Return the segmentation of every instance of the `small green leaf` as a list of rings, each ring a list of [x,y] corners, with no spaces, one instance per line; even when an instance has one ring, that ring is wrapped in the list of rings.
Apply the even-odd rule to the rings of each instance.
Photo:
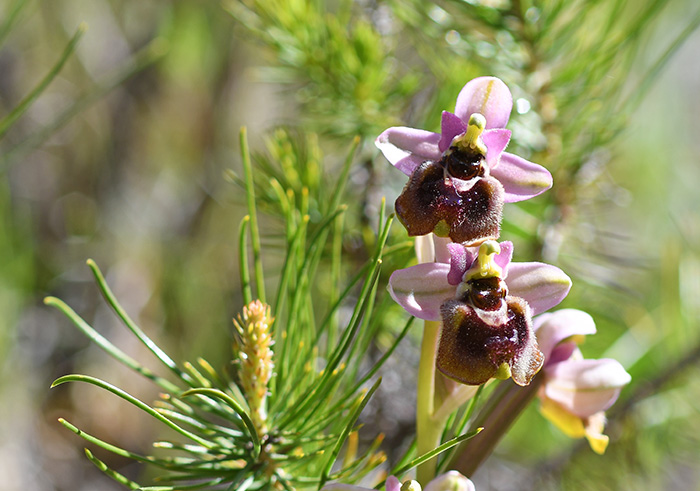
[[[58,61],[35,88],[4,118],[0,122],[0,140],[13,123],[23,115],[60,72],[67,61],[75,50],[78,43],[87,28],[86,24],[82,23],[68,43]]]
[[[381,382],[381,378],[379,378],[359,403],[351,414],[333,449],[330,454],[322,473],[318,488],[320,490],[328,479],[333,465],[341,449],[357,420],[361,412],[369,401],[372,396],[379,386]]]
[[[97,265],[92,259],[88,259],[86,263],[90,268],[93,274],[103,296],[112,309],[132,333],[166,366],[185,382],[191,383],[192,379],[188,375],[178,368],[176,363],[154,342],[142,331],[130,317],[119,303],[107,283],[101,271]]]
[[[121,474],[111,469],[103,462],[97,458],[86,448],[84,450],[87,457],[98,469],[117,482],[131,489],[137,490],[142,489],[139,484],[130,480]]]
[[[442,444],[433,450],[422,455],[414,459],[407,464],[393,472],[398,478],[413,468],[421,464],[430,460],[445,451],[473,437],[482,431],[484,428],[477,428],[476,430],[454,438]]]
[[[249,268],[248,264],[247,243],[247,232],[249,228],[250,220],[250,216],[246,215],[241,221],[239,228],[239,261],[240,283],[244,304],[248,305],[253,301]]]
[[[66,304],[60,299],[53,297],[47,297],[43,300],[46,305],[54,307],[61,311],[67,317],[92,341],[114,358],[126,366],[154,382],[163,389],[170,392],[178,392],[182,389],[165,379],[156,375],[114,345],[100,334],[78,315]]]
[[[257,298],[264,303],[266,302],[265,295],[265,288],[261,256],[260,231],[259,231],[255,201],[255,195],[250,154],[247,137],[247,127],[242,127],[240,133],[240,143],[245,183],[248,212],[250,219],[250,228],[256,286]]]
[[[261,446],[259,437],[256,428],[250,417],[241,405],[234,399],[227,394],[217,389],[209,388],[194,388],[182,393],[180,397],[186,397],[192,395],[202,395],[214,397],[222,400],[228,404],[242,419],[252,439],[254,447],[254,459],[260,454]]]
[[[119,388],[97,378],[85,375],[73,374],[59,377],[52,383],[51,388],[53,388],[64,383],[76,381],[89,383],[104,389],[116,395],[147,413],[182,435],[193,440],[207,448],[214,448],[217,446],[210,442],[182,428],[167,418],[163,416],[157,411],[138,399]]]

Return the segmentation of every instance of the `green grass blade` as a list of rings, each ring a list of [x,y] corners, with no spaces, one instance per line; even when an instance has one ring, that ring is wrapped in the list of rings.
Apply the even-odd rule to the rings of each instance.
[[[254,458],[256,458],[260,453],[261,446],[259,437],[255,426],[250,417],[241,405],[234,399],[227,394],[217,389],[207,388],[194,388],[196,389],[191,389],[181,394],[181,397],[186,397],[192,395],[204,395],[220,399],[224,401],[228,405],[240,416],[246,427],[253,442],[254,448]]]
[[[678,50],[685,42],[689,36],[695,32],[700,26],[700,11],[698,11],[685,28],[678,34],[670,45],[666,50],[656,61],[652,67],[648,70],[635,90],[631,92],[630,96],[623,104],[624,111],[629,111],[638,105],[641,100],[646,94],[654,82],[663,71],[664,67]]]
[[[310,219],[309,215],[302,217],[301,223],[297,227],[288,245],[281,278],[280,279],[275,304],[274,315],[280,315],[284,307],[290,288],[290,278],[294,272],[295,258],[298,252],[303,237],[306,231]]]
[[[381,382],[381,378],[379,378],[359,403],[351,414],[333,449],[330,454],[322,473],[318,488],[320,490],[327,481],[334,463],[341,449],[357,420],[361,412],[369,401],[372,396],[379,386]]]
[[[388,350],[384,354],[365,375],[363,375],[359,381],[345,394],[341,398],[341,400],[351,396],[353,394],[378,371],[395,350],[403,339],[407,334],[412,325],[415,320],[415,317],[411,316],[408,320],[404,328]]]
[[[197,385],[199,387],[212,388],[212,382],[208,378],[204,377],[200,371],[191,363],[186,360],[183,364],[184,368],[189,374]]]
[[[137,407],[158,420],[175,431],[207,448],[216,448],[212,443],[182,428],[145,403],[119,388],[100,379],[85,375],[73,374],[60,377],[51,384],[51,388],[55,387],[68,382],[82,382],[89,383],[108,391]]]
[[[3,22],[0,26],[0,46],[2,45],[5,39],[11,30],[21,11],[26,5],[26,0],[16,0],[13,5],[9,8],[5,18]]]
[[[74,117],[102,98],[132,76],[161,59],[167,52],[167,45],[163,39],[158,38],[137,53],[129,64],[110,77],[93,90],[83,96],[61,113],[49,124],[12,147],[0,157],[0,170],[8,166],[10,162],[20,160],[30,152],[44,143],[52,135],[66,124]]]
[[[483,392],[484,385],[481,385],[469,402],[469,405],[460,419],[456,421],[453,427],[452,432],[453,435],[457,435],[462,433],[466,427],[474,412],[477,404]],[[451,461],[455,451],[456,451],[456,447],[454,447],[447,451],[443,459],[438,464],[438,473],[445,471],[447,464]]]
[[[389,217],[377,241],[373,267],[369,273],[371,280],[365,282],[349,325],[342,337],[339,346],[332,354],[327,369],[332,370],[336,368],[342,358],[350,347],[350,343],[359,327],[362,316],[366,310],[370,295],[378,278],[381,262],[381,258],[382,250],[387,240],[392,221]]]
[[[457,434],[462,432],[466,426],[467,423],[470,419],[473,414],[477,404],[483,392],[484,385],[480,385],[476,393],[472,398],[468,407],[463,416],[455,428],[455,433]]]
[[[185,424],[198,429],[204,432],[212,432],[213,428],[209,424],[205,423],[198,419],[193,415],[184,414],[174,409],[156,406],[155,409],[158,413],[174,421]]]
[[[360,136],[356,136],[353,140],[347,156],[342,167],[340,174],[337,180],[331,195],[331,201],[328,210],[334,210],[338,208],[343,195],[346,184],[347,184],[349,172],[351,167],[361,140]]]
[[[381,261],[381,254],[389,232],[393,218],[389,216],[377,242],[374,261],[366,276],[366,280],[363,286],[357,301],[350,321],[337,347],[329,356],[329,361],[321,378],[318,383],[308,389],[300,398],[295,400],[292,409],[279,424],[280,429],[298,417],[306,410],[309,415],[302,425],[306,425],[310,420],[310,415],[323,403],[330,389],[330,383],[335,371],[343,357],[347,352],[361,324],[362,317],[366,310],[369,296],[379,276]],[[315,399],[314,409],[308,410]]]
[[[339,366],[341,359],[348,351],[361,325],[361,321],[366,312],[368,302],[368,296],[370,292],[374,291],[373,287],[377,282],[379,275],[379,269],[377,268],[372,276],[367,293],[363,293],[357,303],[361,306],[356,311],[357,315],[355,316],[346,330],[347,336],[344,336],[344,340],[335,352],[337,357],[332,358],[328,365],[325,369],[326,371],[318,384],[313,398],[305,402],[309,403],[316,399],[314,406],[309,410],[307,410],[307,415],[300,428],[304,429],[313,421],[313,417],[318,414],[319,408],[326,404],[329,397],[338,391],[338,386],[347,367],[343,365]],[[294,414],[299,416],[300,412]]]
[[[360,321],[361,315],[366,311],[370,312],[373,305],[374,294],[376,285],[374,281],[366,282],[365,283],[359,297],[357,305],[349,324],[351,326]],[[373,268],[368,273],[370,277],[378,276],[381,263],[382,252],[388,236],[389,230],[394,219],[390,218],[386,220],[383,230],[380,233],[376,245]],[[333,369],[336,367],[340,359],[349,347],[349,343],[354,337],[357,327],[347,328],[341,339],[338,348],[333,352],[329,366]],[[383,205],[380,211],[380,217],[383,217]],[[370,303],[369,310],[366,302]]]
[[[58,421],[65,427],[85,440],[114,454],[140,462],[154,465],[163,468],[170,469],[178,467],[167,461],[155,458],[151,456],[145,456],[131,452],[104,441],[78,428],[63,418],[59,418]]]
[[[318,332],[315,344],[318,344],[319,341],[323,332],[328,330],[333,317],[336,315],[343,302],[348,298],[353,289],[362,278],[366,276],[368,270],[370,269],[371,263],[365,263],[349,282],[334,304],[333,304],[322,322]],[[337,346],[338,342],[335,342],[328,351],[332,351],[332,346]]]
[[[192,382],[191,378],[179,368],[175,362],[153,341],[142,331],[130,317],[119,303],[106,281],[101,271],[97,265],[92,259],[88,259],[87,264],[90,268],[94,276],[100,290],[103,296],[112,309],[131,332],[167,367],[180,378],[187,382]]]
[[[311,415],[325,400],[326,396],[331,388],[333,380],[336,374],[334,372],[340,363],[341,359],[350,347],[354,337],[361,324],[361,320],[367,304],[367,297],[372,290],[372,287],[379,277],[379,269],[380,261],[377,261],[371,271],[371,275],[363,286],[363,289],[358,300],[350,322],[344,333],[340,343],[336,350],[331,354],[330,359],[320,380],[313,388],[313,389],[295,403],[295,409],[280,423],[280,427],[284,427],[288,423],[306,411]],[[308,410],[308,406],[314,402],[315,399],[316,403],[313,409]]]
[[[483,430],[483,428],[478,428],[475,430],[466,434],[458,436],[444,443],[432,450],[414,459],[402,467],[391,473],[399,477],[401,476],[413,468],[435,457],[445,451],[473,437]]]
[[[223,477],[217,477],[217,478],[202,482],[198,482],[194,484],[186,484],[184,485],[180,484],[176,486],[171,485],[167,486],[148,486],[142,487],[137,491],[184,491],[204,489],[211,489],[211,487],[224,483],[227,479]],[[183,480],[201,479],[203,477],[198,475],[189,476],[183,476]],[[168,481],[174,481],[177,479],[169,478]],[[220,488],[212,488],[216,490]]]
[[[140,485],[130,480],[121,474],[108,467],[106,464],[97,458],[86,448],[84,450],[87,457],[98,469],[111,478],[117,482],[131,489],[135,490],[142,489]]]
[[[342,215],[346,210],[347,206],[340,206],[330,215],[326,217],[318,226],[318,228],[308,243],[308,250],[302,262],[297,274],[301,280],[299,284],[295,286],[293,293],[292,304],[290,310],[291,314],[299,314],[302,300],[308,299],[308,288],[310,279],[315,277],[315,270],[321,258],[323,250],[330,228],[337,217]],[[304,231],[308,222],[308,214],[303,219]],[[304,235],[300,234],[299,241],[303,240]]]
[[[330,284],[330,289],[328,298],[331,305],[335,304],[339,299],[341,275],[343,238],[344,219],[344,215],[340,215],[334,221],[332,230],[331,247]],[[336,335],[338,328],[338,316],[336,312],[330,319],[330,323],[327,332],[327,350],[329,353],[336,342]]]
[[[375,306],[379,282],[377,281],[373,286],[367,300],[368,304],[365,310],[357,336],[346,358],[349,367],[352,366],[351,377],[352,379],[356,378],[357,372],[359,369],[362,358],[361,353],[365,353],[373,336],[369,326],[374,327],[379,324],[373,321],[373,314],[375,311]],[[358,350],[360,354],[358,357]]]
[[[294,276],[295,270],[295,258],[301,246],[302,239],[305,235],[309,217],[305,216],[302,220],[295,233],[292,241],[287,250],[283,270],[278,289],[274,313],[275,316],[281,316],[290,290],[298,292],[298,285],[292,287],[291,280]],[[277,322],[274,332],[276,346],[275,357],[276,372],[274,381],[275,389],[271,398],[271,405],[276,398],[276,395],[281,392],[281,385],[286,379],[286,375],[289,369],[287,359],[287,355],[289,351],[290,335],[290,321],[284,324]]]
[[[305,339],[303,343],[312,343],[317,346],[320,332],[316,332],[312,325],[313,316],[309,315],[305,322],[299,318],[303,315],[301,302],[309,299],[308,287],[310,278],[315,277],[315,270],[320,260],[326,239],[335,219],[343,214],[346,210],[347,206],[339,206],[319,224],[317,229],[309,242],[308,251],[304,258],[297,275],[301,280],[299,284],[295,285],[291,301],[289,326],[300,325],[311,326],[300,333],[302,335],[316,336],[316,341]],[[298,330],[294,330],[288,327],[285,335],[281,341],[278,356],[276,390],[279,394],[281,388],[280,383],[293,375],[294,370],[302,365],[300,357],[295,357],[289,362],[287,361],[290,348],[299,344],[300,339],[292,338],[291,334],[296,334]],[[292,253],[299,248],[308,220],[308,214],[304,219],[295,236],[295,240],[288,250],[288,254],[278,295],[278,303],[284,301],[288,295],[287,285],[292,266]],[[289,363],[296,366],[288,366]]]
[[[285,477],[281,476],[278,474],[275,475],[277,479],[281,484],[284,488],[287,491],[295,491],[295,490],[287,480]]]
[[[0,140],[2,138],[13,123],[22,116],[47,87],[56,77],[75,50],[78,43],[87,28],[85,24],[81,24],[78,28],[73,36],[68,43],[58,61],[45,76],[41,81],[4,119],[0,120]]]
[[[240,283],[244,304],[248,305],[253,301],[249,268],[248,264],[247,243],[247,238],[246,236],[250,221],[250,216],[246,215],[241,221],[239,228],[239,261]]]
[[[54,307],[61,311],[68,318],[92,341],[111,356],[126,366],[147,378],[151,380],[166,391],[174,392],[178,392],[182,389],[169,381],[155,374],[115,346],[95,330],[60,299],[53,297],[47,297],[43,300],[46,305]]]
[[[228,383],[224,381],[214,368],[209,362],[199,356],[196,361],[208,376],[208,380],[214,385],[223,390],[227,389]]]
[[[261,249],[260,238],[255,201],[255,195],[251,160],[247,137],[247,127],[242,127],[240,133],[240,143],[245,183],[248,212],[250,219],[250,224],[251,240],[253,255],[254,271],[256,283],[256,290],[258,299],[266,303],[263,271],[261,257]]]
[[[410,457],[416,452],[417,447],[417,443],[415,433],[412,438],[411,443],[403,455],[388,474],[393,475],[397,475],[397,470],[404,468],[410,461]]]

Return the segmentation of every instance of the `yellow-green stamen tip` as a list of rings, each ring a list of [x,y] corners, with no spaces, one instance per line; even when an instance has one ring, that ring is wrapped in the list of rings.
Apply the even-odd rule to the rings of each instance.
[[[420,485],[417,481],[413,480],[409,480],[404,482],[401,487],[401,491],[422,491],[422,489]]]
[[[472,279],[482,279],[494,277],[501,277],[503,273],[502,269],[495,261],[494,256],[501,253],[500,244],[496,241],[492,240],[488,240],[480,245],[476,262],[464,276],[465,281]]]
[[[435,226],[433,232],[436,236],[441,237],[448,237],[450,233],[451,226],[443,219],[438,222]]]
[[[575,334],[566,339],[567,342],[573,342],[578,345],[583,344],[585,341],[585,335],[577,334]]]
[[[494,377],[500,380],[506,380],[511,377],[511,369],[510,365],[504,362],[498,368],[495,374],[494,373]]]
[[[486,155],[487,149],[481,138],[482,133],[485,129],[486,123],[486,118],[482,115],[478,113],[473,113],[469,119],[466,133],[455,143],[465,149],[475,150],[484,155]]]
[[[473,126],[477,128],[481,133],[485,129],[486,123],[486,118],[482,114],[478,113],[473,113],[470,117],[468,124],[469,127]]]

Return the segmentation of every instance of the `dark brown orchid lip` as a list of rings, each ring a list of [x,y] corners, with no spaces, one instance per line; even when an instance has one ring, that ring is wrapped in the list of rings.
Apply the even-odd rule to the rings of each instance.
[[[543,365],[544,357],[538,348],[532,328],[528,304],[519,297],[508,296],[501,300],[507,307],[506,323],[494,325],[487,324],[481,317],[476,307],[460,299],[446,301],[441,308],[443,324],[437,357],[437,368],[446,376],[464,384],[473,385],[480,385],[492,378],[503,376],[503,367],[518,385],[527,385]]]
[[[400,196],[396,200],[395,207],[398,218],[411,236],[425,235],[434,231],[438,236],[449,236],[453,241],[470,245],[499,237],[503,203],[504,189],[498,180],[488,175],[488,168],[481,154],[466,151],[457,147],[451,147],[439,161],[426,161],[414,171]]]

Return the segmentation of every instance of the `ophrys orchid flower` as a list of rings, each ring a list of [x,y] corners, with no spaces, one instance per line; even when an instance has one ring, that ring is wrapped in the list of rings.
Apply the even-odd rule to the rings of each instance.
[[[432,232],[439,236],[449,237],[455,242],[476,245],[484,241],[499,238],[503,203],[520,201],[536,196],[552,186],[552,175],[543,167],[504,151],[510,140],[511,132],[505,129],[512,109],[512,97],[508,88],[500,79],[493,77],[480,77],[467,83],[458,95],[454,114],[446,111],[442,112],[441,133],[405,127],[392,127],[383,132],[375,142],[386,158],[396,167],[410,177],[409,181],[395,204],[396,214],[411,236],[425,235]]]
[[[603,432],[605,421],[604,411],[616,401],[623,386],[630,382],[631,378],[619,362],[612,359],[584,359],[578,347],[584,335],[594,334],[596,329],[593,319],[587,313],[573,309],[564,309],[559,311],[538,316],[533,322],[540,348],[545,356],[544,372],[545,380],[539,390],[541,405],[540,410],[543,415],[570,437],[575,438],[586,437],[594,451],[602,455],[608,445],[608,438]]]
[[[531,317],[556,305],[565,297],[571,286],[570,278],[558,268],[541,263],[512,263],[512,243],[488,241],[477,248],[454,243],[447,244],[450,254],[450,263],[425,263],[393,272],[389,282],[389,290],[393,298],[411,314],[422,319],[443,322],[437,356],[437,368],[447,376],[467,385],[480,385],[492,378],[511,378],[520,385],[527,385],[543,364],[544,358],[538,347],[533,331]]]

